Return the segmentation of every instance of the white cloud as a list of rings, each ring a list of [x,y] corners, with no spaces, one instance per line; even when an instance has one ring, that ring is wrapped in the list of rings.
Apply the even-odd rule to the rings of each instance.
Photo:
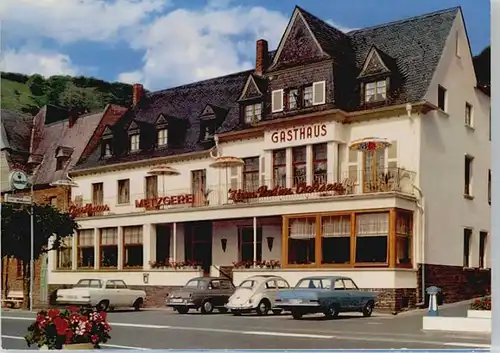
[[[331,19],[326,19],[325,22],[339,30],[345,33],[358,29],[359,28],[352,28],[344,26],[336,22]]]
[[[63,43],[69,43],[82,40],[97,41],[116,39],[118,35],[143,23],[153,14],[163,10],[169,4],[169,0],[114,0],[110,1],[102,0],[1,0],[0,5],[0,16],[3,20],[3,30],[11,37],[29,39],[35,36],[50,38]]]
[[[0,69],[3,71],[23,73],[29,75],[37,73],[46,77],[54,75],[76,75],[80,73],[78,68],[73,65],[69,56],[64,54],[51,52],[38,52],[23,50],[16,51],[8,49],[2,53],[2,56],[0,62]]]
[[[121,78],[135,78],[142,77],[142,82],[150,89],[163,88],[185,83],[201,80],[251,68],[254,64],[253,59],[255,52],[255,40],[262,38],[268,39],[270,50],[276,47],[288,21],[288,17],[278,12],[269,10],[262,7],[247,7],[237,6],[228,8],[209,7],[199,10],[177,9],[156,19],[140,33],[131,44],[135,49],[146,51],[143,59],[144,65],[140,70],[123,74]]]

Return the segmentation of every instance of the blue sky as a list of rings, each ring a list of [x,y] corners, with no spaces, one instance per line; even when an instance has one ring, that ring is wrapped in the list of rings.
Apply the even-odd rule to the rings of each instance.
[[[370,1],[366,0],[336,1],[312,0],[279,0],[274,1],[252,0],[87,0],[83,2],[76,0],[3,0],[0,6],[0,16],[8,19],[3,23],[2,60],[2,70],[28,73],[40,73],[46,76],[57,74],[88,75],[110,81],[141,82],[149,89],[160,89],[249,68],[253,65],[256,39],[263,38],[268,40],[273,50],[277,44],[296,4],[310,12],[344,30],[366,27],[401,19],[455,6],[462,6],[473,54],[477,54],[490,43],[490,3],[484,0],[421,0],[417,1],[385,0]]]

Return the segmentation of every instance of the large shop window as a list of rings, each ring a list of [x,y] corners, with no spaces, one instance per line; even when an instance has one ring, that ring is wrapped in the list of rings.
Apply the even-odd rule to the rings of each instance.
[[[115,228],[104,228],[100,230],[100,267],[105,268],[117,268],[118,262],[118,230],[115,226]]]
[[[321,243],[322,249],[322,263],[327,264],[349,264],[351,259],[350,253],[351,245],[351,214],[346,215],[322,217],[321,222],[322,221],[321,233],[322,239]]]
[[[327,146],[326,142],[321,144],[317,144],[313,145],[313,179],[314,183],[327,183]]]
[[[413,216],[411,212],[406,212],[398,211],[396,215],[396,262],[398,266],[411,266],[411,260],[413,224]]]
[[[61,240],[61,243],[59,249],[58,247],[57,254],[57,268],[60,269],[71,269],[72,267],[72,237],[66,237]]]
[[[273,151],[273,181],[274,187],[286,187],[286,149],[277,150]]]
[[[256,191],[259,187],[259,157],[253,157],[244,159],[243,176],[243,186],[245,191]]]
[[[79,230],[78,233],[77,243],[78,245],[78,268],[93,268],[95,263],[94,254],[94,245],[95,247],[94,238],[94,229],[86,229],[84,230]]]
[[[292,148],[292,171],[293,179],[292,177],[293,186],[296,186],[298,184],[306,183],[307,179],[307,150],[306,146],[296,147]]]
[[[253,227],[240,227],[239,230],[239,253],[240,261],[247,262],[253,262],[254,256],[254,236]],[[257,231],[257,240],[256,244],[257,256],[256,260],[261,262],[262,258],[262,228],[258,226]]]
[[[387,263],[389,226],[389,212],[385,212],[381,213],[374,213],[360,214],[356,215],[356,263]]]
[[[310,218],[295,218],[289,219],[288,240],[288,264],[315,264],[315,252],[316,222],[315,216]]]
[[[132,227],[126,227],[123,229],[124,243],[124,267],[143,267],[143,226],[134,226]]]

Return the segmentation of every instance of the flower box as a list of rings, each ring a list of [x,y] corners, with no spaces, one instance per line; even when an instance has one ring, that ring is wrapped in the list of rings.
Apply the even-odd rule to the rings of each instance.
[[[482,311],[487,310],[491,311],[491,298],[490,296],[486,296],[486,297],[481,298],[473,301],[470,306],[470,309],[476,311]]]
[[[156,269],[163,270],[190,270],[194,271],[196,270],[198,271],[202,269],[200,264],[193,262],[170,262],[166,260],[167,261],[150,261],[149,264],[152,270]]]
[[[36,320],[28,328],[28,332],[25,337],[28,346],[36,345],[43,350],[66,349],[98,349],[102,343],[106,343],[110,337],[109,332],[112,329],[106,320],[106,313],[84,308],[70,307],[61,311],[57,309],[42,310],[37,313]]]
[[[245,261],[233,262],[233,268],[236,269],[274,269],[281,268],[281,265],[279,261],[275,260],[269,260],[267,261],[255,261],[257,262],[249,261]]]
[[[491,311],[492,310],[473,310],[469,309],[467,312],[467,317],[470,318],[478,318],[491,319],[492,316]]]

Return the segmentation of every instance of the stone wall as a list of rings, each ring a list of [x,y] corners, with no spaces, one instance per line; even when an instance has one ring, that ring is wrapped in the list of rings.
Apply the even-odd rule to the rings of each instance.
[[[491,293],[491,269],[464,268],[460,266],[450,266],[430,264],[425,264],[425,288],[432,286],[440,287],[443,295],[444,303],[451,303],[483,296]],[[419,301],[422,301],[421,295],[422,271],[422,266],[420,263],[418,274],[418,294]]]
[[[394,313],[409,309],[415,308],[416,304],[416,289],[414,288],[383,289],[377,288],[379,289],[365,289],[368,291],[372,291],[377,293],[377,297],[375,305],[375,308],[377,311]]]

